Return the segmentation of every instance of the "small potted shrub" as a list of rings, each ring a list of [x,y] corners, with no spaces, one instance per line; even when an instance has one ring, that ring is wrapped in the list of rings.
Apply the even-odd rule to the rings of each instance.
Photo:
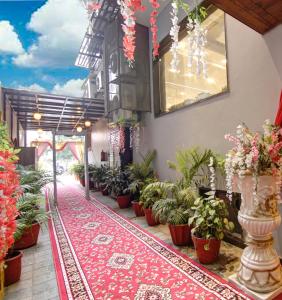
[[[130,183],[128,173],[126,170],[122,170],[120,169],[117,173],[114,179],[113,190],[113,192],[116,197],[118,204],[121,209],[130,207],[131,199],[128,187]]]
[[[199,261],[204,264],[210,264],[217,260],[219,254],[221,241],[224,237],[224,231],[232,231],[234,228],[234,224],[228,220],[228,211],[224,200],[215,197],[215,172],[213,168],[213,159],[211,158],[210,168],[211,172],[211,192],[207,193],[207,197],[199,197],[195,202],[192,208],[193,214],[189,219],[189,223],[188,224],[193,226],[192,233],[192,237]]]
[[[133,197],[132,205],[136,216],[144,216],[144,211],[142,206],[141,206],[139,201],[141,190],[150,183],[154,181],[155,175],[154,171],[152,167],[152,163],[156,156],[156,150],[150,151],[144,156],[142,156],[142,161],[139,163],[132,163],[128,168],[130,175],[131,184],[129,186],[129,190]]]
[[[17,207],[19,214],[17,220],[17,225],[21,230],[21,236],[18,235],[17,239],[14,244],[13,249],[20,250],[28,248],[37,244],[39,232],[40,230],[40,226],[47,221],[49,216],[44,209],[40,209],[39,205],[40,197],[39,195],[25,194],[18,199],[17,203]]]
[[[159,219],[158,219],[154,217],[152,208],[153,206],[158,200],[167,198],[167,190],[165,186],[162,183],[158,182],[154,182],[145,187],[141,194],[140,199],[140,203],[144,209],[145,215],[146,220],[149,226],[154,226],[160,224]]]
[[[102,165],[96,169],[94,176],[95,180],[96,181],[98,190],[105,196],[108,195],[107,184],[106,182],[108,173],[109,171],[109,167],[106,165]]]
[[[160,183],[158,184],[163,185],[167,192],[167,198],[159,200],[153,205],[153,212],[156,218],[160,220],[161,223],[167,222],[169,227],[173,243],[178,246],[183,246],[191,244],[191,230],[188,224],[189,217],[193,216],[191,208],[194,204],[195,200],[197,199],[197,195],[193,189],[189,187],[184,187],[178,182],[177,184],[171,183]]]

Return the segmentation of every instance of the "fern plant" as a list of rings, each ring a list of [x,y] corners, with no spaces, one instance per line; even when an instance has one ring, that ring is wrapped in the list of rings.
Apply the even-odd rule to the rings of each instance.
[[[53,176],[47,172],[46,172],[42,170],[36,170],[29,168],[25,168],[21,166],[18,166],[18,171],[20,175],[20,184],[24,192],[26,192],[34,194],[39,194],[44,186],[51,182],[53,182]]]
[[[183,187],[180,182],[174,183],[163,182],[159,182],[155,185],[162,186],[165,190],[167,197],[159,200],[155,202],[152,208],[155,216],[157,218],[163,223],[167,222],[168,223],[174,225],[180,225],[187,224],[190,216],[191,217],[192,213],[191,206],[192,208],[197,197],[196,192],[190,187]]]
[[[148,151],[145,156],[142,156],[142,162],[138,163],[132,163],[128,168],[129,173],[130,171],[130,176],[131,184],[129,185],[129,189],[131,193],[135,195],[136,198],[138,198],[142,189],[150,180],[147,180],[155,177],[154,168],[153,170],[152,163],[156,156],[156,151],[154,150],[152,151]]]
[[[167,198],[167,193],[168,189],[166,183],[164,182],[154,182],[147,185],[147,186],[142,189],[139,202],[143,207],[144,208],[152,208],[153,206],[158,200]]]

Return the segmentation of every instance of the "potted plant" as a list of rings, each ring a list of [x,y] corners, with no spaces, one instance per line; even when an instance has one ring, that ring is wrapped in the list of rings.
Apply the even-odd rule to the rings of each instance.
[[[207,197],[200,197],[195,200],[194,205],[191,207],[192,215],[189,219],[188,225],[193,226],[192,233],[192,237],[196,252],[200,263],[207,264],[213,263],[218,258],[221,242],[224,237],[224,231],[233,231],[234,224],[228,220],[228,211],[224,200],[215,197],[215,172],[213,166],[213,160],[211,157],[209,168],[210,166],[211,176],[210,182],[211,186],[211,191],[207,193]]]
[[[108,195],[108,191],[106,187],[107,187],[107,183],[106,183],[108,171],[109,171],[109,167],[106,165],[102,165],[99,167],[97,167],[95,172],[93,176],[94,176],[94,179],[97,184],[97,189],[102,192],[103,195]]]
[[[152,167],[152,163],[156,156],[156,151],[154,150],[155,151],[150,151],[144,156],[142,156],[142,161],[139,163],[132,163],[128,168],[130,175],[131,184],[129,185],[129,189],[134,198],[132,202],[132,205],[136,216],[142,216],[144,215],[144,211],[142,207],[139,202],[139,199],[141,191],[145,186],[152,182],[152,179],[155,178],[155,174],[153,169]]]
[[[244,124],[238,125],[235,136],[227,135],[224,137],[235,145],[227,154],[225,166],[227,180],[227,191],[231,200],[232,196],[232,190],[234,182],[240,191],[242,200],[238,217],[239,222],[247,234],[249,240],[246,240],[247,246],[244,250],[241,259],[241,265],[237,274],[237,278],[241,284],[252,290],[263,293],[275,290],[280,288],[282,280],[281,263],[278,255],[273,246],[272,238],[272,234],[279,226],[281,222],[281,218],[278,204],[280,200],[281,188],[282,152],[282,135],[281,128],[270,123],[267,119],[263,125],[263,132],[253,132]],[[256,280],[250,280],[249,274],[251,274]],[[275,278],[275,280],[265,280],[265,278]],[[260,277],[264,273],[264,278]]]
[[[197,195],[194,190],[190,187],[185,187],[179,183],[167,183],[161,182],[157,184],[166,190],[167,198],[158,200],[152,207],[155,217],[160,220],[161,223],[165,222],[168,223],[169,228],[173,243],[178,246],[183,246],[191,244],[191,230],[188,224],[189,217],[193,216],[191,207],[193,206],[196,199],[197,199]]]
[[[128,171],[126,170],[122,170],[120,169],[116,176],[114,180],[113,193],[116,195],[118,204],[121,209],[126,208],[128,208],[130,206],[131,200],[129,191],[128,187],[130,183]]]
[[[140,197],[140,203],[144,209],[145,215],[146,220],[149,226],[154,226],[160,224],[159,219],[155,218],[153,214],[152,208],[153,206],[158,200],[167,198],[167,190],[165,185],[164,185],[159,182],[155,182],[148,184],[142,191]]]
[[[44,209],[40,209],[39,205],[40,197],[39,195],[25,194],[18,199],[17,203],[17,207],[19,214],[17,220],[17,225],[21,230],[21,236],[17,238],[17,240],[14,244],[13,249],[18,250],[25,249],[37,244],[40,226],[48,220],[49,215]]]
[[[4,270],[4,286],[8,286],[19,281],[21,276],[21,272],[22,260],[23,252],[14,248],[14,243],[9,249],[5,257],[4,264],[5,265]],[[24,225],[20,223],[18,224],[17,225],[16,230],[13,237],[14,242],[16,243],[18,239],[20,239],[24,230]]]
[[[71,173],[74,174],[75,178],[77,178],[82,186],[85,186],[85,177],[84,164],[78,163],[76,164],[74,164],[71,168]]]

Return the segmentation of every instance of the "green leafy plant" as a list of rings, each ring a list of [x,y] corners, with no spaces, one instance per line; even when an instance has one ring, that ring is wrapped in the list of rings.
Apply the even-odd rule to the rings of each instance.
[[[19,239],[25,231],[26,229],[30,228],[33,224],[37,223],[41,225],[47,222],[50,216],[48,212],[45,211],[45,209],[39,207],[43,198],[43,195],[37,195],[26,193],[21,196],[18,200],[16,204],[17,208],[19,214],[17,218],[17,229],[14,236],[15,240]]]
[[[224,239],[224,231],[232,231],[234,228],[234,224],[228,220],[228,212],[227,207],[224,200],[214,197],[214,192],[209,192],[205,198],[200,197],[195,200],[194,206],[191,207],[193,214],[189,219],[188,224],[193,226],[192,233],[199,238],[210,239],[214,238],[220,240]]]
[[[165,189],[165,193],[167,196],[167,198],[161,199],[155,202],[152,208],[155,216],[158,219],[163,223],[167,222],[168,223],[174,225],[180,225],[188,223],[188,219],[192,216],[192,212],[191,208],[194,204],[195,200],[197,199],[197,195],[195,191],[190,187],[184,187],[178,183],[158,182],[154,185],[162,186],[162,189]]]
[[[41,189],[47,184],[51,182],[53,182],[53,176],[49,173],[45,171],[41,170],[36,170],[32,168],[27,168],[20,166],[18,166],[18,170],[20,177],[20,184],[24,192],[28,192],[33,194],[37,194],[41,193]]]
[[[85,172],[84,169],[84,164],[78,163],[73,165],[72,165],[70,169],[71,174],[72,174],[82,179],[83,179],[85,175],[84,172]]]
[[[93,173],[92,174],[93,180],[99,184],[100,185],[105,185],[106,183],[108,173],[110,169],[108,165],[101,165],[100,167],[96,167]]]
[[[141,192],[140,199],[139,203],[144,207],[142,208],[152,208],[155,203],[159,200],[162,199],[166,199],[167,197],[168,188],[165,182],[155,182],[148,184]]]
[[[211,156],[213,157],[217,167],[220,163],[216,163],[218,160],[218,156],[213,153],[212,150],[208,149],[202,150],[198,147],[193,147],[193,148],[182,150],[177,151],[176,156],[176,162],[167,161],[169,167],[174,170],[178,172],[182,175],[180,182],[182,185],[187,187],[194,186],[198,187],[204,184],[203,183],[208,181],[208,174],[207,167]]]
[[[118,196],[125,195],[129,193],[129,188],[128,188],[130,184],[129,174],[128,170],[122,170],[121,168],[117,167],[115,168],[109,169],[105,178],[106,187],[110,193],[111,192],[113,195]]]
[[[156,155],[156,151],[154,150],[152,151],[148,151],[145,156],[142,156],[142,161],[139,163],[132,163],[128,168],[130,179],[132,181],[129,187],[130,192],[135,195],[136,199],[140,196],[140,192],[145,185],[150,181],[148,180],[155,177],[155,175],[154,170],[152,166],[153,160],[155,159]]]

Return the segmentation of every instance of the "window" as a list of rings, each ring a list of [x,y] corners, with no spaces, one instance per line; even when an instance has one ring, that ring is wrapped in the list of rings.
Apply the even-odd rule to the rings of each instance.
[[[161,115],[211,97],[227,91],[228,90],[227,69],[225,30],[225,25],[224,12],[212,6],[207,9],[209,15],[202,24],[208,28],[206,51],[206,56],[208,71],[208,77],[203,79],[203,76],[198,77],[187,67],[188,55],[188,36],[185,29],[185,25],[181,24],[183,29],[180,32],[179,53],[180,65],[180,72],[176,73],[172,72],[170,65],[172,57],[169,48],[172,41],[168,37],[161,43],[160,56],[160,60],[154,64],[154,88],[155,110],[155,115]]]

